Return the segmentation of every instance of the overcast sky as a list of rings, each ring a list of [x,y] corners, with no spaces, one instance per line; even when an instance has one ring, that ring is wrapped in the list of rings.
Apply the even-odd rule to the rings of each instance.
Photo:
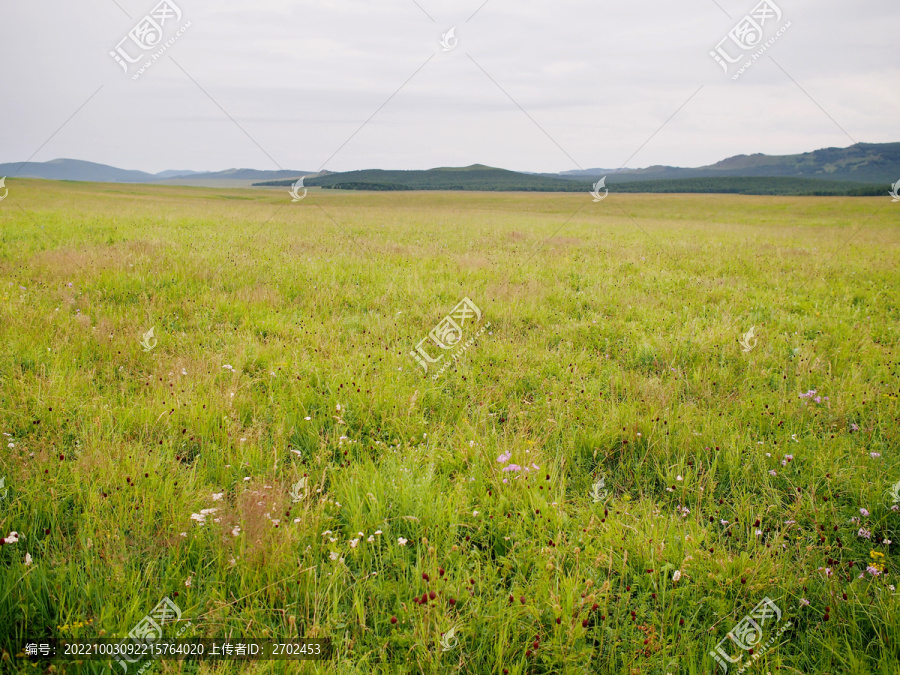
[[[175,42],[136,80],[137,63],[126,73],[110,54],[117,46],[134,59],[143,51],[128,35],[160,0],[105,0],[14,2],[0,4],[0,162],[75,158],[153,172],[169,169],[218,170],[234,167],[339,171],[370,168],[418,169],[481,163],[515,170],[556,172],[582,168],[656,165],[699,166],[741,153],[788,154],[861,142],[900,142],[900,4],[894,0],[774,0],[780,13],[762,11],[764,41],[781,31],[764,56],[735,81],[709,54],[718,45],[735,60],[743,52],[728,33],[756,8],[758,0],[514,0],[215,0],[173,0],[182,14],[156,10],[163,39]],[[455,38],[442,47],[441,36],[455,27]],[[152,28],[142,34],[148,43],[158,37]]]

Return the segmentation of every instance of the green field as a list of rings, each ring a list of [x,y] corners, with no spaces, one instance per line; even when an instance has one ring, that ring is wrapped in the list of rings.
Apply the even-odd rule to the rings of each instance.
[[[900,331],[900,205],[885,197],[840,198],[614,194],[597,204],[586,193],[352,192],[314,189],[298,204],[283,190],[224,190],[8,179],[9,197],[0,203],[0,433],[0,537],[17,531],[20,541],[0,546],[0,672],[46,672],[47,663],[24,657],[26,639],[123,637],[166,596],[183,614],[166,636],[258,638],[333,638],[334,656],[328,663],[156,661],[153,673],[610,673],[676,675],[723,672],[709,652],[765,597],[782,613],[763,624],[765,652],[745,673],[900,673],[899,512],[892,510],[900,477],[898,355]],[[464,342],[490,324],[440,376],[434,363],[426,375],[409,353],[466,296],[483,312],[463,325]],[[54,673],[123,672],[106,664],[53,661]],[[742,658],[729,675],[753,658],[726,640],[723,649]]]

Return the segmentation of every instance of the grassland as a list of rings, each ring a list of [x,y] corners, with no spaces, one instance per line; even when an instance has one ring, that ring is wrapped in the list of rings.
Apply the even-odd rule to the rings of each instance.
[[[899,480],[897,359],[900,298],[898,208],[889,198],[800,198],[699,195],[613,195],[597,204],[586,194],[317,192],[294,204],[285,192],[61,183],[9,179],[9,197],[0,204],[0,433],[0,474],[8,491],[0,504],[0,537],[17,531],[20,541],[0,546],[0,669],[4,672],[44,672],[20,653],[25,639],[124,636],[166,595],[180,606],[188,637],[332,637],[336,654],[331,662],[156,662],[155,673],[721,673],[709,652],[758,602],[769,596],[791,624],[748,673],[900,673],[900,605],[896,591],[900,524],[889,490]],[[491,326],[438,380],[427,377],[408,354],[464,296],[473,299]],[[103,663],[54,663],[55,672],[110,672]],[[744,351],[738,340],[754,326],[753,350]]]

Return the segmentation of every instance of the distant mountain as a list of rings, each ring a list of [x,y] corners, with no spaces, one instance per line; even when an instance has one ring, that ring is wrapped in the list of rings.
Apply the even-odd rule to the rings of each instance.
[[[153,174],[141,171],[121,169],[102,164],[70,159],[57,159],[46,162],[4,163],[0,165],[0,176],[93,182],[128,183],[147,183],[164,180],[167,184],[189,184],[199,183],[214,184],[221,182],[236,184],[262,180],[275,180],[288,177],[298,178],[316,172],[290,170],[268,171],[249,169],[232,169],[216,172],[199,172],[187,170],[168,170]]]
[[[154,176],[146,172],[120,169],[106,165],[78,160],[66,159],[57,159],[47,162],[33,162],[0,164],[0,176],[98,182],[111,182],[140,183],[154,180]]]
[[[377,169],[336,173],[305,178],[304,185],[329,189],[351,189],[384,191],[407,190],[470,190],[493,191],[538,191],[571,192],[589,189],[589,183],[570,180],[556,176],[530,175],[476,164],[458,168],[445,167],[426,170],[381,170]],[[254,184],[261,186],[279,186],[290,185],[289,181],[270,181]]]
[[[302,176],[306,186],[330,189],[382,190],[455,190],[567,192],[588,191],[593,182],[606,175],[608,187],[630,184],[618,191],[707,192],[723,191],[751,194],[854,194],[854,185],[864,192],[900,179],[900,143],[869,144],[860,143],[846,148],[828,148],[796,155],[774,156],[759,154],[734,156],[708,166],[693,168],[658,166],[635,169],[592,169],[555,174],[518,172],[476,164],[460,168],[444,167],[426,170],[387,170],[375,169],[337,173],[290,170],[265,171],[246,168],[209,172],[167,170],[154,174],[72,159],[58,159],[50,161],[0,164],[0,177],[122,183],[149,183],[213,187],[274,187],[289,186]],[[722,181],[733,178],[773,179],[768,181]],[[654,183],[638,188],[637,183]]]
[[[774,156],[759,154],[734,156],[712,165],[696,168],[688,168],[665,166],[653,166],[641,169],[592,169],[561,173],[562,178],[582,179],[607,175],[607,182],[611,184],[626,181],[726,177],[786,177],[882,184],[900,179],[900,143],[870,144],[860,143],[846,148],[828,148],[796,155]]]

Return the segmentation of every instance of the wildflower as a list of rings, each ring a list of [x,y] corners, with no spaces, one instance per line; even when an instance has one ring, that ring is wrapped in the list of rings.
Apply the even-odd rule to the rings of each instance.
[[[809,606],[810,602],[807,599],[803,598],[800,600],[801,604],[805,606]]]
[[[785,525],[790,525],[795,524],[796,521],[792,520],[787,520],[786,522],[785,520]]]
[[[374,535],[370,535],[367,539],[367,540],[369,543],[373,543],[375,540]]]
[[[862,538],[871,539],[871,532],[861,527],[858,531],[858,536]]]
[[[680,579],[682,575],[681,571],[680,570],[676,570],[673,574],[673,582],[677,583]]]
[[[310,416],[306,416],[304,419],[307,421],[310,421],[311,419],[311,417]]]
[[[676,481],[683,481],[683,477],[679,475],[679,476],[676,477]]]
[[[19,542],[19,536],[17,532],[13,531],[2,540],[4,544],[13,544]]]
[[[355,548],[358,546],[360,539],[356,538],[349,541],[351,548]]]
[[[241,529],[239,525],[236,525],[232,530],[231,532],[232,536],[236,538],[240,533]]]
[[[787,454],[789,455],[785,455],[785,459],[789,462],[793,460],[794,456],[791,454]]]
[[[181,536],[186,538],[187,536],[187,532],[181,532],[180,535]]]
[[[873,564],[867,567],[866,570],[869,574],[873,576],[877,576],[881,574],[881,571],[878,566],[877,566]]]
[[[502,454],[498,457],[496,461],[499,463],[503,463],[508,462],[511,458],[511,453],[512,452],[508,451],[507,452]]]
[[[762,535],[762,531],[760,529],[756,529],[755,534],[758,537]]]
[[[234,372],[234,367],[228,364],[226,364],[221,367],[232,372]]]
[[[873,458],[877,458],[881,456],[881,454],[877,452],[870,452],[869,455]]]
[[[774,476],[772,477],[777,476],[777,472],[774,470],[769,470],[769,475]]]
[[[851,423],[850,428],[853,432],[859,431],[859,426],[855,423]]]
[[[224,494],[225,493],[213,493],[212,496],[213,501],[219,501],[223,498]]]
[[[865,517],[868,517],[870,514],[868,510],[864,508],[860,508],[859,510],[861,515]]]
[[[518,465],[514,464],[509,464],[511,465],[508,465],[502,469],[503,472],[520,471],[522,470],[522,467]]]
[[[891,592],[895,591],[895,586],[893,585],[889,585],[888,587]]]
[[[472,513],[473,517],[477,517],[479,513],[479,511],[475,510]]]
[[[882,543],[883,543],[883,545],[889,546],[892,542],[892,541],[888,539],[884,539]]]
[[[329,558],[333,561],[337,561],[339,557],[339,553],[333,551],[329,553]]]
[[[192,582],[190,576],[184,583],[184,584],[186,587],[190,587],[192,586]]]
[[[31,565],[33,561],[32,556],[28,553],[26,553],[24,563],[27,567]]]
[[[402,537],[398,537],[398,544],[401,546],[406,546],[408,540]]]
[[[720,524],[724,526],[729,524],[729,521],[722,519],[724,520],[720,520]]]
[[[833,572],[831,568],[825,568],[825,573],[828,577],[832,576]]]
[[[382,531],[380,530],[376,530],[374,534],[377,535],[381,535],[382,533]]]

